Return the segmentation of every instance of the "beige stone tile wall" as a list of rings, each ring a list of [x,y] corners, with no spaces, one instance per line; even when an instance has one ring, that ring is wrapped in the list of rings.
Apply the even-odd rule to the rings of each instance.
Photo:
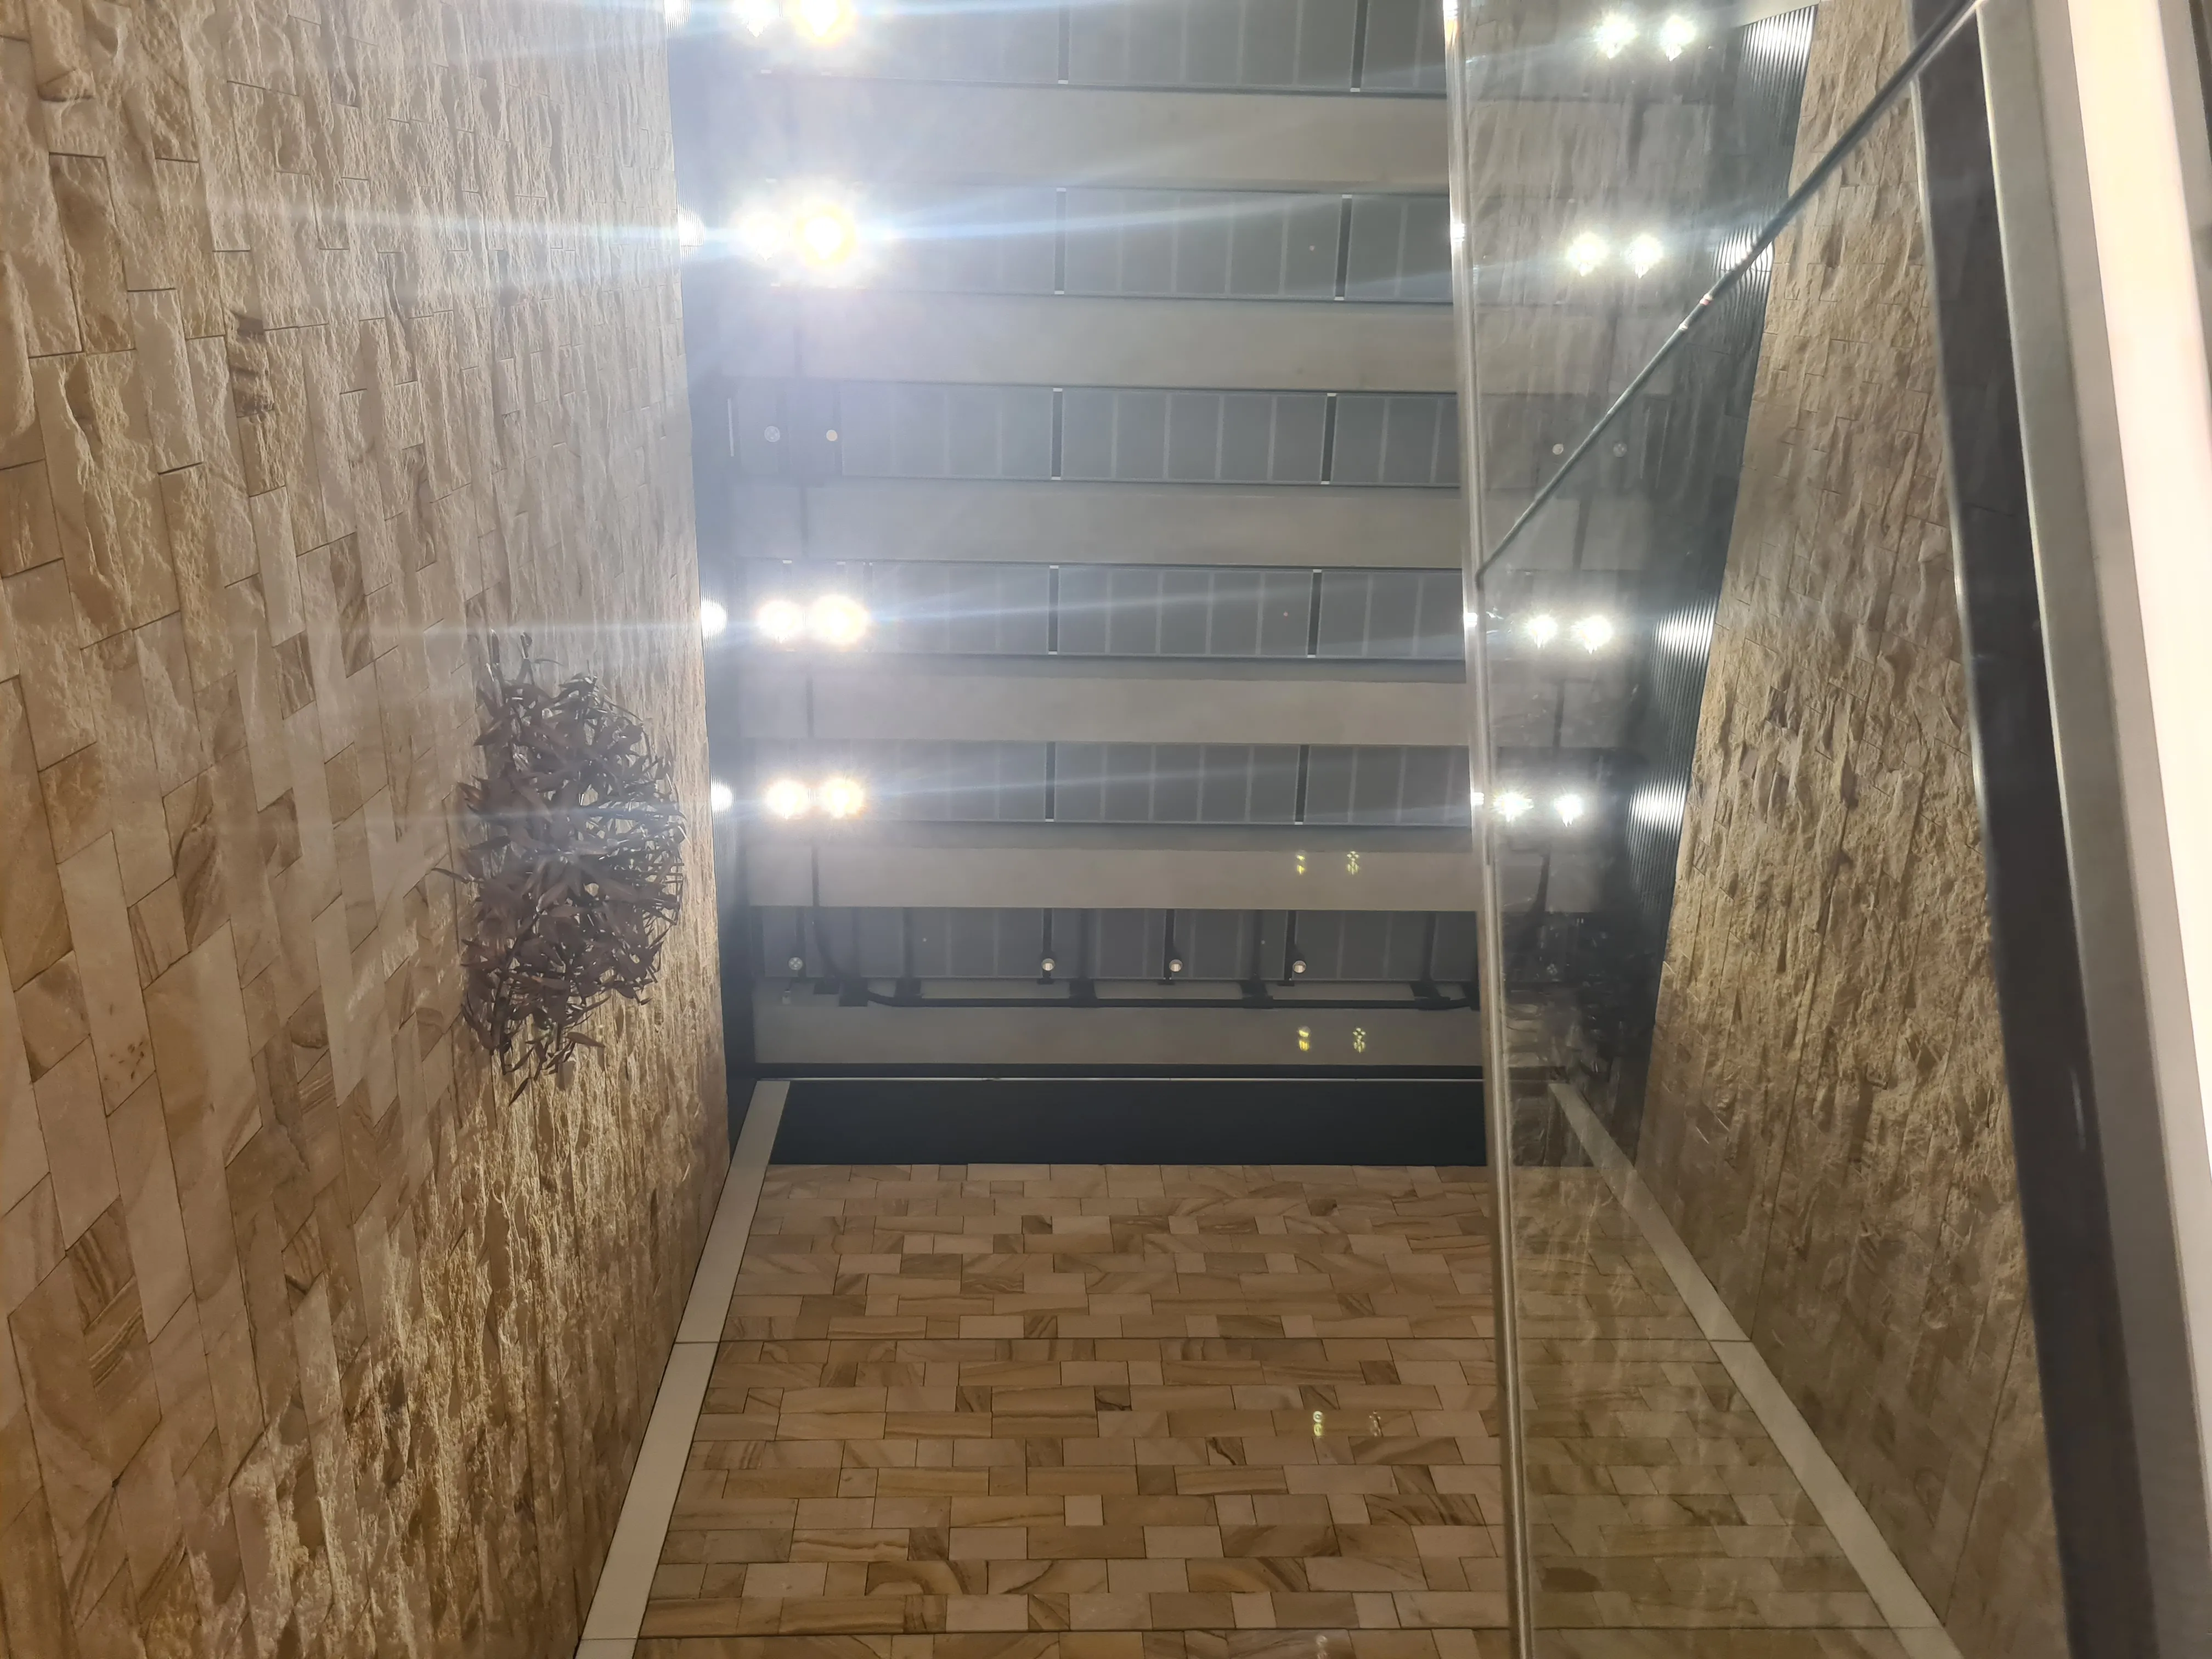
[[[574,1638],[726,1155],[708,857],[695,845],[690,896],[655,1004],[606,1017],[573,1086],[509,1097],[456,1020],[453,786],[472,764],[473,677],[493,629],[529,629],[564,669],[599,672],[661,738],[690,802],[707,789],[678,294],[665,232],[674,213],[659,9],[368,0],[289,9],[254,0],[0,0],[0,1650],[9,1655],[556,1654]]]
[[[2062,1653],[2063,1644],[1986,917],[1949,538],[1944,453],[1910,106],[1894,112],[1778,247],[1735,526],[1707,682],[1638,1162],[1680,1231],[1969,1658]],[[1802,173],[1905,52],[1905,8],[1890,0],[1828,0],[1815,29],[1797,164]]]

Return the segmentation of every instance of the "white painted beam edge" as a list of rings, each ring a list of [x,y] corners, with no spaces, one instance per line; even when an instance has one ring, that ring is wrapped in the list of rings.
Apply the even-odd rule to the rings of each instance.
[[[1571,1085],[1553,1083],[1551,1091],[1571,1128],[1659,1259],[1721,1362],[1775,1444],[1887,1621],[1913,1659],[1960,1659],[1957,1648],[1859,1498],[1724,1304],[1626,1155]]]
[[[575,1659],[631,1659],[747,1241],[789,1085],[784,1081],[757,1084],[710,1228],[578,1649]]]

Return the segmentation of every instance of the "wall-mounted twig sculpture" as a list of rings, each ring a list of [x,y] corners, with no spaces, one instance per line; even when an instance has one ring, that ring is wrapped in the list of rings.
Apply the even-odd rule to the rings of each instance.
[[[565,1079],[578,1046],[599,1046],[582,1028],[590,1013],[613,995],[641,1002],[659,972],[663,944],[683,902],[684,823],[665,760],[653,753],[641,724],[584,675],[548,688],[540,682],[526,635],[519,671],[510,678],[495,654],[484,686],[486,776],[461,788],[463,805],[480,834],[462,854],[459,875],[474,890],[474,918],[459,954],[465,975],[461,1015],[520,1088],[546,1072]]]

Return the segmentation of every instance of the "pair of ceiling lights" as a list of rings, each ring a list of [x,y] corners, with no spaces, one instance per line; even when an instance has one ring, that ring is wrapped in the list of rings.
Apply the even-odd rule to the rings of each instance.
[[[851,33],[859,15],[854,0],[787,0],[780,5],[776,0],[735,0],[729,11],[738,26],[757,40],[780,28],[805,46],[827,47],[839,44]],[[690,0],[663,0],[671,27],[679,27],[690,12]]]
[[[1600,53],[1607,59],[1615,59],[1645,34],[1644,24],[1633,13],[1615,10],[1604,15],[1595,32],[1594,41]],[[1650,35],[1655,44],[1668,62],[1675,59],[1698,38],[1699,29],[1695,18],[1679,12],[1668,14]]]
[[[832,192],[812,191],[750,205],[740,213],[726,235],[747,260],[765,267],[786,266],[817,276],[832,276],[850,266],[864,244],[861,225],[848,204]],[[675,229],[679,249],[687,253],[697,251],[709,240],[709,230],[699,213],[683,207],[677,213]]]
[[[1517,823],[1537,807],[1534,799],[1522,789],[1512,788],[1500,793],[1490,808],[1497,817],[1510,825]],[[1552,813],[1562,825],[1571,826],[1586,816],[1589,806],[1585,796],[1570,791],[1554,797],[1550,804]],[[1476,791],[1472,799],[1478,809],[1484,804],[1483,795]]]
[[[847,650],[860,644],[870,629],[872,618],[867,608],[849,596],[835,592],[822,595],[807,603],[781,596],[764,601],[755,612],[754,629],[759,638],[779,647],[809,643]]]
[[[1665,247],[1655,234],[1638,233],[1617,251],[1605,235],[1593,230],[1577,234],[1567,246],[1566,263],[1577,276],[1589,276],[1617,258],[1638,279],[1646,275],[1665,258]]]
[[[1522,632],[1537,649],[1547,648],[1565,635],[1593,655],[1602,649],[1615,639],[1618,629],[1611,618],[1601,613],[1591,613],[1564,627],[1559,618],[1549,613],[1539,613],[1527,618],[1522,624]]]
[[[857,817],[866,809],[866,793],[860,781],[838,774],[811,786],[800,778],[787,776],[773,780],[763,793],[762,804],[770,816],[787,822],[816,814],[840,822]]]

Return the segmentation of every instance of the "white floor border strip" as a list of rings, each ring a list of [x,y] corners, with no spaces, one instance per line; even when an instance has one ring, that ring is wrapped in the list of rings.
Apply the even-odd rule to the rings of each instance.
[[[710,1228],[579,1646],[576,1659],[631,1659],[755,1213],[789,1085],[781,1080],[756,1085]]]
[[[1659,1259],[1701,1330],[1798,1480],[1911,1659],[1961,1659],[1957,1648],[1856,1494],[1680,1239],[1636,1169],[1575,1088],[1554,1082],[1551,1091],[1574,1133]]]

